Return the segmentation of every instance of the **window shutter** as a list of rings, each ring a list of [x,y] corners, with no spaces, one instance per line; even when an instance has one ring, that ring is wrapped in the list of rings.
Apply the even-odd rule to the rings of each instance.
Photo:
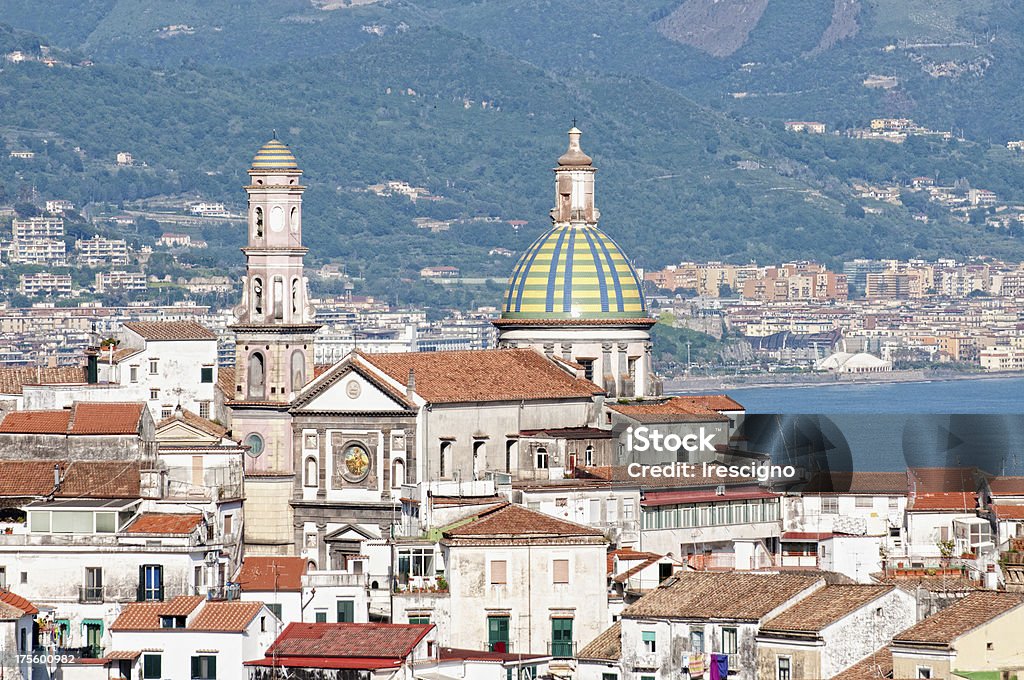
[[[200,678],[200,658],[196,656],[191,656],[191,678]]]
[[[216,656],[209,656],[208,659],[208,674],[204,677],[214,679],[217,677],[216,666]]]
[[[491,562],[491,584],[507,584],[507,562],[503,560],[495,560]]]
[[[145,569],[144,565],[139,565],[139,576],[137,592],[137,601],[141,602],[145,600]]]
[[[569,583],[569,560],[565,559],[553,560],[553,583]]]
[[[157,565],[155,568],[155,578],[157,586],[157,600],[162,602],[164,599],[164,587],[162,571],[162,565]]]

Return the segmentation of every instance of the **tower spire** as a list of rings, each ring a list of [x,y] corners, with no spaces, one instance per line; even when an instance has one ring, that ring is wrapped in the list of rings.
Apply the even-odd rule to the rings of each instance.
[[[556,182],[556,202],[551,214],[554,224],[596,224],[600,214],[594,206],[594,177],[596,170],[592,164],[592,158],[583,152],[580,142],[582,133],[576,126],[573,118],[574,125],[568,132],[569,142],[567,150],[558,159],[555,170]]]

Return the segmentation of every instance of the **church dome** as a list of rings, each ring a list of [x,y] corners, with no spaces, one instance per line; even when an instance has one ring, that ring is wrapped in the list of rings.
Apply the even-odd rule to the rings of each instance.
[[[266,170],[283,169],[294,170],[299,168],[296,159],[286,145],[276,139],[272,139],[260,148],[253,160],[252,168],[258,170]]]
[[[557,225],[544,234],[527,249],[513,270],[504,299],[502,319],[633,319],[647,317],[647,309],[639,277],[619,246],[595,225],[585,224]]]

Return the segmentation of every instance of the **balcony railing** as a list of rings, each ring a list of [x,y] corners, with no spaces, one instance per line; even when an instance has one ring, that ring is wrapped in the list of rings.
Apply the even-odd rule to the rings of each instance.
[[[553,641],[547,643],[548,655],[557,659],[574,658],[577,654],[579,644],[575,641]]]
[[[309,572],[302,577],[303,586],[309,588],[340,587],[360,587],[364,588],[368,586],[368,575],[347,572],[322,570],[324,571]]]
[[[79,595],[78,599],[79,603],[101,603],[105,601],[104,590],[102,586],[83,586],[79,588]]]
[[[492,641],[487,643],[487,651],[499,653],[514,653],[513,643],[508,641]]]

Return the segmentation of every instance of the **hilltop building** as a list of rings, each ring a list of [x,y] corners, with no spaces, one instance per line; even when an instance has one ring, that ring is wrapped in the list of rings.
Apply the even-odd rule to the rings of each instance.
[[[582,367],[584,376],[605,390],[610,397],[640,397],[658,394],[661,386],[652,371],[650,329],[655,323],[648,312],[640,277],[620,247],[597,226],[600,214],[594,203],[596,167],[580,147],[581,131],[574,127],[569,132],[569,146],[555,168],[555,207],[550,211],[553,226],[528,248],[513,270],[506,292],[501,317],[497,322],[499,348],[530,347],[546,355]]]

